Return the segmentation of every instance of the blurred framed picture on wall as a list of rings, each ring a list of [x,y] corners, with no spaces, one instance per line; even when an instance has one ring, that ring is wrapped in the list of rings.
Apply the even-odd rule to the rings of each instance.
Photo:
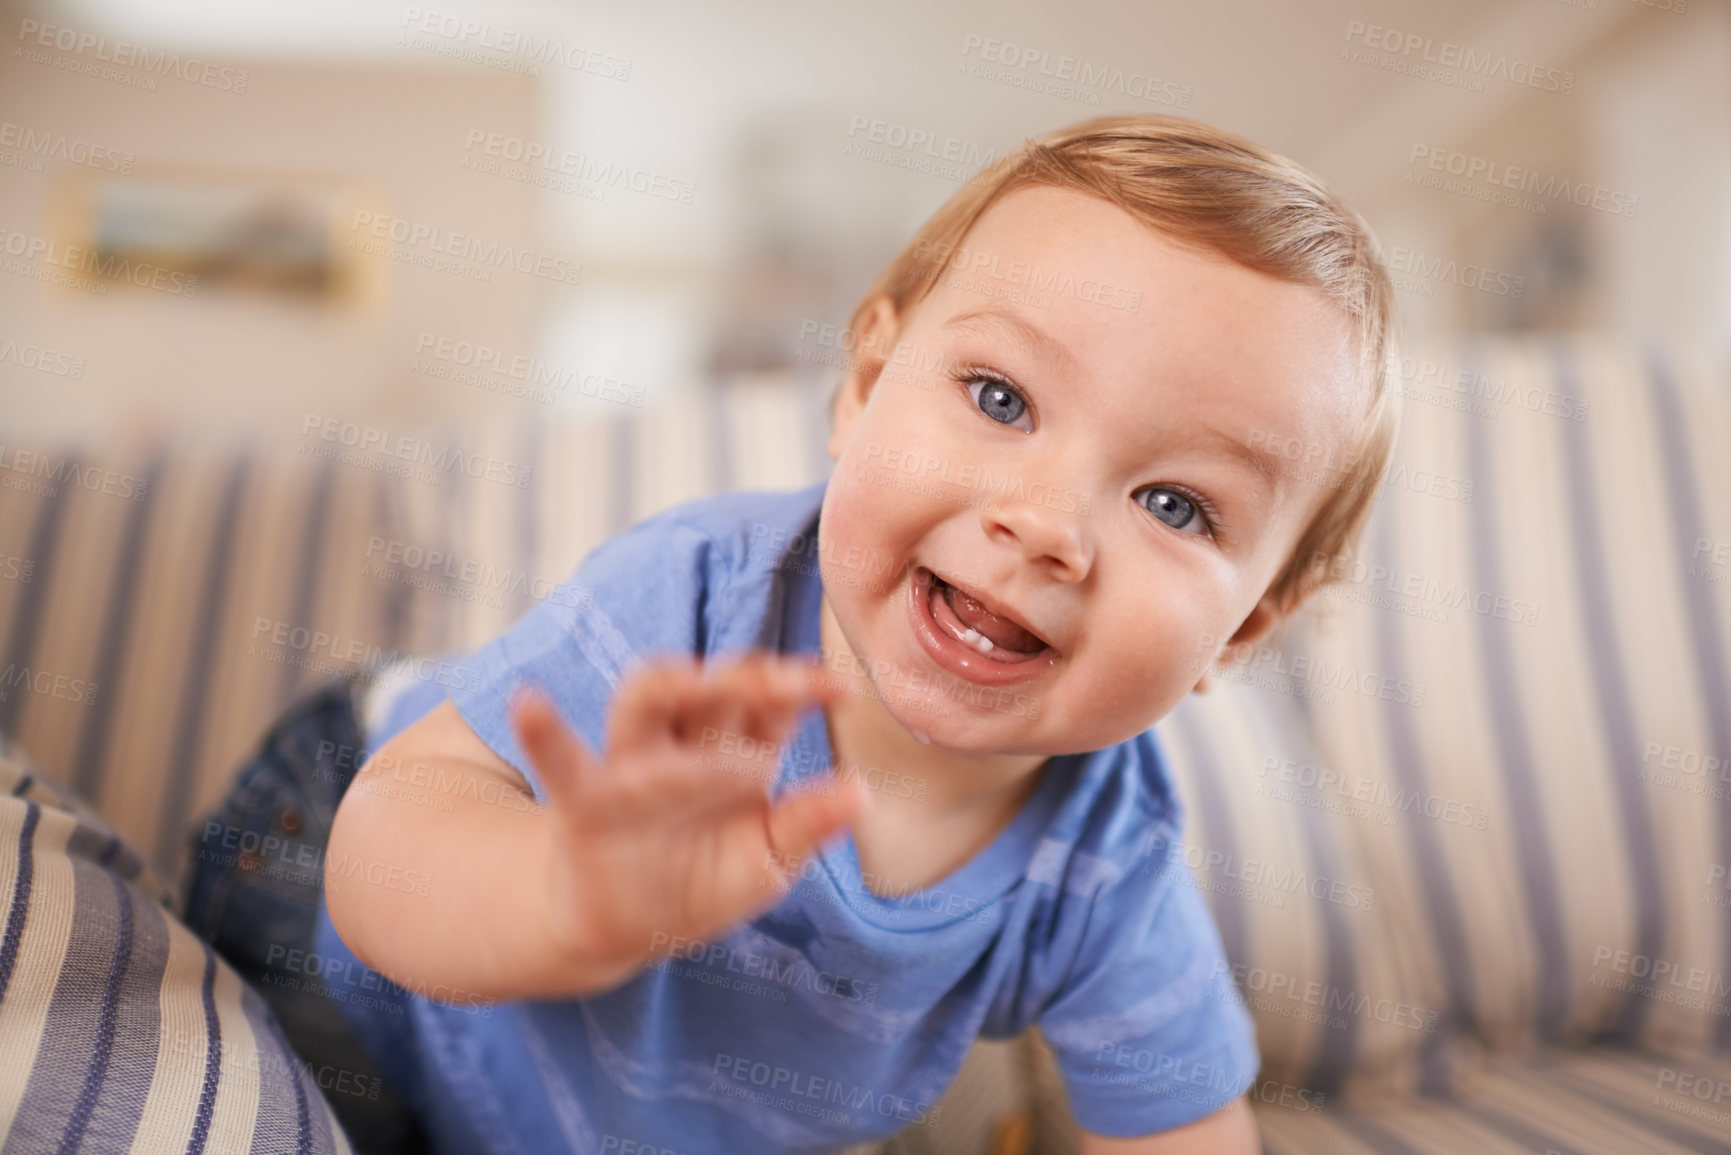
[[[50,242],[61,250],[47,258],[71,274],[83,291],[102,293],[148,289],[184,298],[235,291],[339,308],[355,308],[377,288],[379,262],[366,262],[342,234],[355,204],[369,199],[359,181],[339,176],[193,168],[154,168],[124,173],[85,172],[69,175],[62,195],[58,197]]]

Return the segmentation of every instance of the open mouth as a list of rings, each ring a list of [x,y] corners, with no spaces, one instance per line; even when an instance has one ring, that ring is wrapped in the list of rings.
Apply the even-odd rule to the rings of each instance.
[[[915,592],[932,622],[945,637],[967,648],[987,661],[1004,665],[1016,665],[1054,656],[1051,646],[1020,622],[989,608],[974,594],[949,582],[929,569],[921,567],[914,574]]]

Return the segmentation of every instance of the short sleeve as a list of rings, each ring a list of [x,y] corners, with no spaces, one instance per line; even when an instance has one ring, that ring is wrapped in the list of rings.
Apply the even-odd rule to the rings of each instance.
[[[701,655],[704,650],[704,602],[709,593],[711,552],[717,543],[698,529],[663,515],[626,530],[595,548],[574,573],[505,632],[473,653],[458,669],[450,696],[457,710],[482,741],[523,775],[539,801],[544,801],[543,786],[512,734],[507,711],[518,688],[531,685],[543,691],[596,753],[602,753],[608,706],[621,680],[639,662],[656,657]]]
[[[1234,985],[1218,931],[1180,855],[1155,853],[1122,879],[1096,896],[1074,971],[1038,1018],[1041,1032],[1055,1054],[1076,1120],[1085,1130],[1111,1137],[1133,1137],[1169,1130],[1212,1114],[1248,1090],[1260,1065],[1253,1024]]]

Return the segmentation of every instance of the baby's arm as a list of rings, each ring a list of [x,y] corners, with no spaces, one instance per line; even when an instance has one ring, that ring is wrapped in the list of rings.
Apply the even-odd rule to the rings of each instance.
[[[389,978],[416,991],[452,990],[461,1000],[578,997],[619,986],[655,957],[652,944],[719,933],[779,899],[788,873],[811,850],[852,821],[864,799],[852,782],[827,794],[795,793],[772,805],[767,793],[775,762],[723,754],[714,743],[700,745],[702,732],[732,731],[777,748],[800,709],[833,696],[810,662],[756,655],[708,675],[692,661],[654,663],[622,683],[609,713],[605,763],[536,695],[524,694],[514,703],[512,719],[518,741],[542,780],[548,805],[537,808],[521,776],[478,737],[448,700],[396,736],[370,758],[344,796],[333,827],[326,862],[326,901],[334,925],[356,956]],[[420,797],[390,789],[388,778],[458,784]]]

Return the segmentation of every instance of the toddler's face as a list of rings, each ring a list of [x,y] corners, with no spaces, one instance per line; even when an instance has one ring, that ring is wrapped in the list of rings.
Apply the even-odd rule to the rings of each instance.
[[[837,626],[901,725],[941,747],[982,752],[1056,754],[1103,748],[1145,730],[1190,691],[1227,641],[1257,638],[1279,617],[1265,591],[1327,491],[1280,456],[1257,464],[1256,451],[1301,446],[1310,459],[1337,463],[1350,451],[1364,408],[1347,317],[1317,290],[1280,281],[1170,240],[1103,200],[1070,191],[1036,186],[1012,192],[981,216],[929,296],[898,318],[884,301],[859,339],[894,338],[893,352],[875,382],[854,370],[839,395],[830,452],[838,463],[822,506],[820,555],[827,603]]]

